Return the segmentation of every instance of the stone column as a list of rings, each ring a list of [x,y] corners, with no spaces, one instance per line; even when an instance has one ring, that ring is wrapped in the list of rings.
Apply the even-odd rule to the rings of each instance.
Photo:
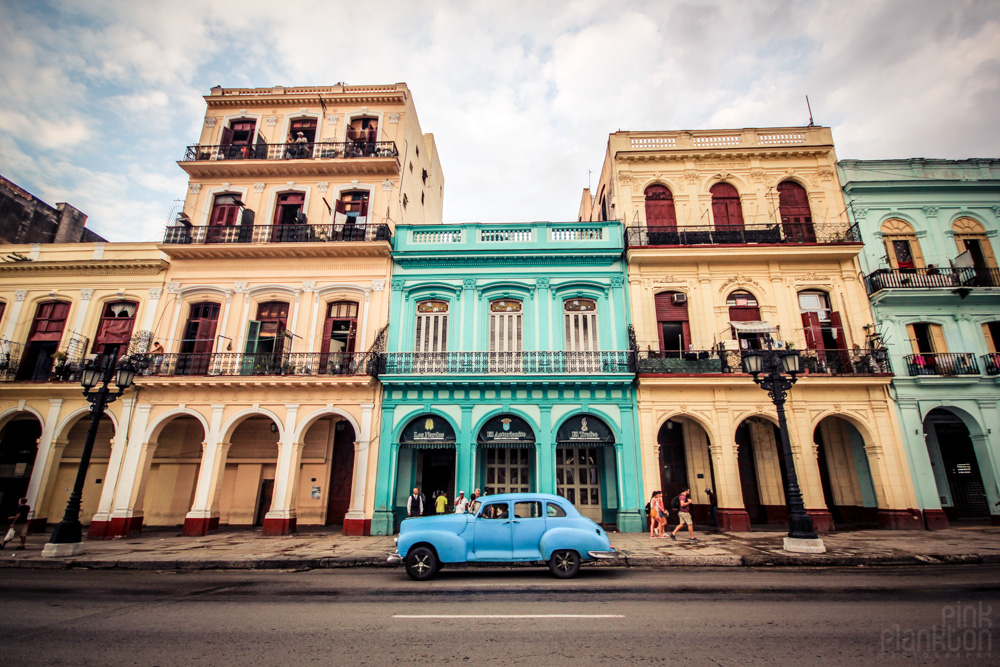
[[[38,442],[38,448],[26,495],[29,504],[32,508],[32,517],[28,525],[31,530],[44,530],[47,521],[46,512],[39,505],[40,500],[46,501],[50,500],[44,494],[47,488],[50,477],[54,477],[51,465],[53,458],[55,431],[58,424],[58,419],[63,403],[63,399],[49,399],[49,410],[42,425],[42,429]],[[57,466],[62,453],[60,448],[55,458]],[[63,442],[62,447],[67,443]]]
[[[370,519],[365,518],[365,510],[368,487],[368,466],[371,438],[371,426],[374,404],[362,404],[362,418],[359,427],[358,439],[354,442],[354,467],[352,479],[352,495],[350,507],[344,519],[343,528],[343,535],[369,535],[371,530]]]
[[[639,508],[645,504],[641,499],[643,494],[642,477],[640,470],[641,455],[637,448],[639,437],[636,427],[636,417],[630,403],[620,405],[623,442],[618,444],[615,448],[618,459],[617,464],[620,489],[617,524],[620,532],[641,532],[645,530],[643,513]]]
[[[732,422],[732,416],[728,406],[717,390],[716,395],[717,404],[727,409],[718,409],[718,441],[710,441],[709,447],[716,476],[718,509],[719,531],[747,532],[751,530],[749,515],[744,506],[739,470],[737,447],[735,441],[735,427]]]
[[[194,536],[204,535],[217,529],[219,524],[218,500],[221,489],[228,451],[232,443],[222,441],[221,424],[225,405],[213,405],[210,425],[203,445],[203,453],[192,507],[186,516],[183,531],[183,535]]]
[[[117,431],[112,449],[103,491],[98,510],[92,520],[88,529],[88,538],[109,539],[140,532],[142,521],[141,509],[136,517],[132,513],[133,506],[127,503],[132,494],[132,485],[136,482],[135,451],[141,449],[144,442],[144,433],[152,405],[148,403],[135,408],[136,397],[123,400],[123,410],[119,424],[128,424],[133,437],[123,427]],[[114,518],[115,510],[120,508],[117,523]]]
[[[383,403],[382,428],[379,438],[380,443],[375,487],[374,508],[371,523],[371,535],[388,535],[394,532],[394,497],[398,467],[398,442],[392,442],[391,438],[393,426],[392,411]]]
[[[815,532],[829,532],[834,530],[833,517],[827,506],[823,489],[818,457],[818,445],[815,441],[815,436],[808,419],[808,410],[804,404],[800,408],[792,397],[794,388],[789,391],[789,398],[786,403],[786,421],[788,426],[792,452],[799,486],[806,512],[812,519]]]
[[[3,336],[4,339],[8,341],[12,340],[16,326],[19,320],[20,313],[23,307],[23,304],[27,294],[27,290],[15,290],[15,296],[13,305],[7,314],[7,321]]]
[[[296,528],[296,495],[301,474],[301,461],[304,442],[293,440],[298,409],[298,405],[286,405],[286,420],[279,442],[279,451],[275,477],[275,483],[271,507],[264,517],[262,535],[285,535],[294,533]]]

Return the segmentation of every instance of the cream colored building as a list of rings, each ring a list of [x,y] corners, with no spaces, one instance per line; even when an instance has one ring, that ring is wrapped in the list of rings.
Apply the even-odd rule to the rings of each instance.
[[[90,476],[100,475],[100,495],[85,487],[82,517],[92,538],[133,534],[143,527],[184,525],[185,535],[204,534],[221,525],[259,525],[267,535],[292,533],[298,524],[341,524],[346,535],[368,533],[372,512],[380,395],[372,354],[383,344],[388,311],[392,235],[397,223],[441,223],[443,178],[432,135],[422,133],[406,84],[385,85],[211,90],[201,136],[178,163],[190,176],[184,207],[159,244],[114,244],[99,250],[118,260],[126,246],[147,253],[156,267],[155,288],[115,276],[102,299],[127,299],[139,290],[129,351],[148,354],[149,363],[130,392],[113,406],[99,441],[112,441],[91,464]],[[83,417],[76,404],[85,405],[78,382],[59,383],[49,365],[39,369],[29,390],[50,402],[61,396],[60,407],[18,405],[25,378],[3,385],[0,410],[12,420],[30,413],[42,426],[29,494],[38,519],[48,518],[65,497],[51,489],[62,489],[63,464],[54,469],[45,442],[74,443],[76,434],[64,413]],[[69,336],[94,329],[95,308],[77,316],[78,284],[94,284],[86,275],[107,276],[95,246],[87,246],[79,266],[48,274],[40,291],[67,291],[70,320],[81,318],[79,327],[65,327],[54,343],[58,350],[71,344],[74,360],[100,351]],[[5,339],[14,347],[32,339],[33,317],[23,308]],[[27,264],[10,269],[34,276]]]
[[[889,393],[890,375],[880,343],[866,334],[871,317],[857,259],[862,243],[846,217],[830,129],[821,127],[662,132],[618,132],[611,135],[600,181],[581,201],[580,220],[619,219],[625,221],[630,298],[638,353],[638,403],[645,489],[662,489],[668,499],[688,486],[694,494],[696,520],[709,517],[709,487],[717,493],[719,526],[727,530],[745,530],[755,523],[784,523],[787,517],[775,406],[740,368],[741,349],[793,346],[801,352],[805,372],[789,393],[786,408],[796,471],[807,509],[818,530],[830,530],[837,524],[873,524],[894,528],[922,527]]]

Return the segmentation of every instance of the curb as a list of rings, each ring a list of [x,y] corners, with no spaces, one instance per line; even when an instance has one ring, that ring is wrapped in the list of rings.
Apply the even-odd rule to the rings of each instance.
[[[955,565],[1000,563],[1000,554],[966,554],[887,556],[847,556],[825,555],[804,556],[776,554],[737,556],[698,556],[694,555],[646,556],[624,554],[620,560],[589,563],[585,567],[612,568],[737,567],[834,567]],[[144,560],[55,559],[45,558],[0,559],[0,568],[14,568],[54,570],[86,569],[91,570],[165,570],[188,571],[211,570],[298,570],[364,568],[394,569],[402,566],[387,563],[383,556],[338,559],[333,557],[313,558],[266,558],[262,559]]]

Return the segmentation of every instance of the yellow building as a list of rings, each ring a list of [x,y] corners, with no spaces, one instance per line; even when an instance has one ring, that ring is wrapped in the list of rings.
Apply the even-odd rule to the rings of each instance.
[[[741,349],[793,347],[800,350],[805,371],[787,397],[788,424],[796,469],[805,504],[817,530],[830,530],[838,523],[870,523],[893,528],[922,527],[889,393],[890,375],[880,343],[868,334],[871,317],[857,259],[862,246],[857,230],[849,225],[838,177],[831,131],[820,127],[667,132],[618,132],[611,135],[601,177],[592,197],[588,191],[581,202],[580,220],[619,219],[625,221],[630,297],[638,355],[638,400],[645,489],[662,489],[668,499],[689,486],[693,492],[696,520],[709,517],[709,488],[717,494],[718,522],[723,530],[746,530],[754,523],[786,523],[784,468],[773,403],[740,368]]]
[[[157,295],[138,304],[145,334],[131,344],[132,351],[148,353],[149,364],[110,417],[115,429],[99,501],[87,487],[81,517],[93,538],[129,535],[146,526],[184,525],[186,535],[204,534],[220,525],[260,525],[265,534],[289,534],[300,524],[342,524],[345,534],[366,534],[372,513],[379,392],[370,352],[383,344],[388,308],[392,234],[397,224],[441,222],[443,177],[432,135],[422,134],[408,87],[395,85],[211,90],[201,136],[178,163],[190,176],[184,207],[159,244],[141,246],[158,262]],[[35,509],[60,503],[45,487],[50,463],[39,458],[31,477]],[[8,340],[14,345],[31,340],[32,321],[21,313]],[[55,390],[49,365],[40,371],[31,390],[47,396]],[[0,409],[23,417],[24,410],[13,406],[22,378],[0,400]],[[87,272],[103,272],[93,263],[60,283],[80,284]],[[132,284],[122,279],[109,288],[131,294]],[[77,356],[102,353],[84,341]],[[113,244],[106,253],[117,258],[121,244]],[[65,390],[79,396],[79,384]]]

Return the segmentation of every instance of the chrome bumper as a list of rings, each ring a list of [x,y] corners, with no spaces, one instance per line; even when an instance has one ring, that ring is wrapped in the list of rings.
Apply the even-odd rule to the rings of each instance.
[[[588,554],[591,558],[600,559],[615,559],[619,557],[619,552],[615,550],[609,551],[589,551]]]
[[[390,555],[387,559],[387,563],[394,564],[399,564],[403,562],[403,557],[398,554],[399,553],[395,553]]]

